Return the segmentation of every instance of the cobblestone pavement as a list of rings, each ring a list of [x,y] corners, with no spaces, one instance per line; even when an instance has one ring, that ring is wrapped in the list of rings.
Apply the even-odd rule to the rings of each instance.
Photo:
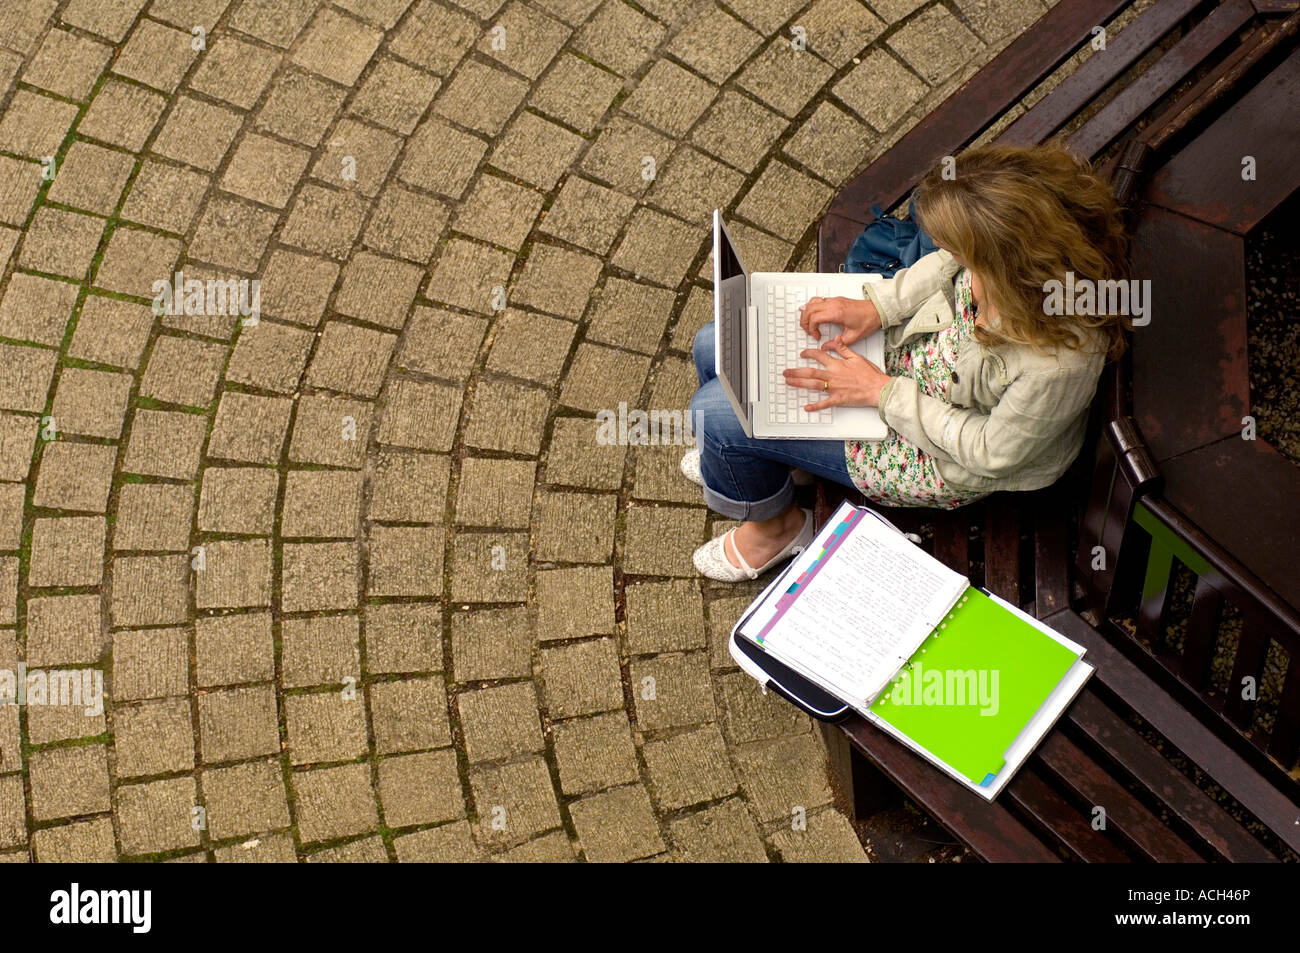
[[[756,589],[701,586],[688,556],[721,526],[675,469],[683,448],[600,446],[592,413],[620,406],[682,410],[694,389],[689,342],[710,315],[707,215],[722,206],[753,269],[813,266],[813,224],[835,191],[1046,9],[1038,0],[729,0],[724,4],[683,0],[4,0],[0,19],[0,669],[85,674],[88,704],[101,677],[106,709],[34,704],[0,706],[0,860],[863,860],[864,847],[833,801],[821,739],[807,718],[760,692],[728,659],[722,637]],[[242,323],[234,303],[254,304],[252,278],[260,281],[260,321]]]

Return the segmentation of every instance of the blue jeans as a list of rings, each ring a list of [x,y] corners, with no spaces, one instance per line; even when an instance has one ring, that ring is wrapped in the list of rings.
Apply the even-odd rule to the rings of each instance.
[[[714,323],[710,323],[700,330],[692,343],[699,387],[691,402],[690,408],[701,458],[705,500],[711,509],[730,518],[741,520],[766,520],[784,513],[794,501],[790,469],[795,467],[850,487],[855,487],[846,465],[844,440],[757,439],[747,436],[715,373]]]

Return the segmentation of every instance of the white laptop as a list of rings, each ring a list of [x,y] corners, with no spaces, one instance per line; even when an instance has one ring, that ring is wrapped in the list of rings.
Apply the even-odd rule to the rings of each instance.
[[[820,339],[810,338],[800,326],[800,308],[811,298],[863,298],[862,282],[880,280],[881,274],[758,272],[751,275],[742,263],[719,212],[714,210],[714,323],[716,372],[748,436],[790,439],[884,439],[888,430],[875,407],[834,407],[810,413],[802,408],[821,399],[816,390],[785,385],[784,368],[819,367],[818,361],[799,355],[808,348],[821,346],[841,332],[840,324],[822,324]],[[884,368],[884,333],[876,332],[849,347],[880,368]],[[826,351],[831,360],[841,360],[834,351]]]
[[[799,357],[802,351],[830,340],[842,330],[837,324],[822,324],[820,341],[809,336],[800,326],[799,308],[812,296],[863,299],[862,283],[882,279],[879,274],[843,273],[750,273],[745,269],[717,211],[713,215],[716,373],[748,436],[760,438],[882,440],[888,433],[876,407],[835,407],[809,414],[803,407],[822,400],[817,390],[787,386],[782,372],[787,368],[820,366],[815,360]],[[852,350],[883,369],[883,333],[877,332],[851,345]],[[827,353],[834,360],[841,359],[832,350]]]

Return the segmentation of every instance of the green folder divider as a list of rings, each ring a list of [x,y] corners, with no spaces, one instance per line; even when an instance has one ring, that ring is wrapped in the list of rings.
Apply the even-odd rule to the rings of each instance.
[[[1005,752],[1078,658],[1074,652],[972,586],[871,706],[870,711],[977,785],[989,783],[1003,768]]]

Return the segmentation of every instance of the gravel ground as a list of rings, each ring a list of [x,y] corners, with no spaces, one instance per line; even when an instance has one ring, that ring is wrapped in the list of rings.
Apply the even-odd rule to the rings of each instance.
[[[1300,393],[1295,386],[1300,377],[1300,234],[1295,227],[1295,217],[1300,211],[1300,198],[1293,198],[1277,210],[1249,242],[1246,249],[1248,347],[1252,410],[1258,421],[1258,436],[1268,441],[1293,462],[1300,463]]]

